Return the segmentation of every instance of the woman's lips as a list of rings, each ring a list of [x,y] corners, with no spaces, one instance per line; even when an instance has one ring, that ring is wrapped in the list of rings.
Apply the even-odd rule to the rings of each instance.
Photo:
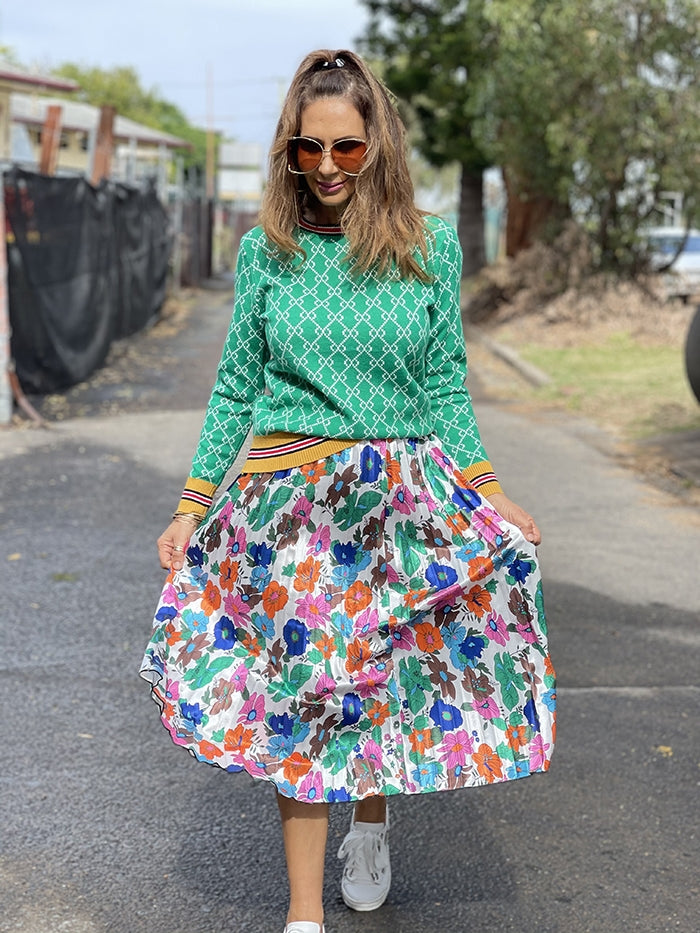
[[[321,193],[328,195],[335,194],[341,190],[345,183],[344,181],[340,181],[331,183],[325,183],[318,181],[316,182]]]

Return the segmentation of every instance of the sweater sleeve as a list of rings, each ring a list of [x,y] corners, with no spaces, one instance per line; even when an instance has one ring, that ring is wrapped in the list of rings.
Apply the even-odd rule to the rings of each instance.
[[[254,403],[265,387],[263,371],[267,356],[263,319],[264,295],[261,285],[261,269],[257,257],[259,253],[258,241],[250,235],[242,240],[237,261],[233,314],[191,469],[177,510],[205,515],[216,491],[243,444],[250,428]]]
[[[455,231],[445,223],[436,230],[433,248],[436,254],[433,264],[435,298],[432,310],[431,331],[426,360],[427,389],[431,399],[434,431],[444,444],[446,451],[463,471],[467,480],[479,489],[482,496],[502,491],[482,444],[470,395],[466,385],[467,365],[465,342],[462,328],[459,297],[462,262],[462,251]]]

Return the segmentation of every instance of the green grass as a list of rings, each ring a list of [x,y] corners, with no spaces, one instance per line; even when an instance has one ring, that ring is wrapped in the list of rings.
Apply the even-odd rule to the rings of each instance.
[[[521,355],[550,376],[552,384],[536,392],[542,399],[555,402],[619,430],[628,438],[642,438],[662,433],[700,428],[700,407],[687,382],[682,349],[677,347],[651,346],[636,340],[626,332],[611,334],[603,343],[565,348],[540,347],[528,343],[519,348]]]

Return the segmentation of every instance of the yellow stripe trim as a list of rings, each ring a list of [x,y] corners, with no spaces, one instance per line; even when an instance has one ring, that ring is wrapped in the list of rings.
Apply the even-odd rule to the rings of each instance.
[[[318,461],[353,446],[359,441],[349,439],[321,439],[311,447],[267,457],[248,458],[241,469],[242,473],[272,472],[295,467]],[[257,451],[282,446],[283,444],[305,439],[305,435],[290,434],[279,432],[271,435],[254,437],[250,450]]]

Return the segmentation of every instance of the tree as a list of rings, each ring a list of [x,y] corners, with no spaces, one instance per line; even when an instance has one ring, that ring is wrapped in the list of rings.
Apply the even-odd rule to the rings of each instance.
[[[482,146],[473,136],[472,125],[476,115],[474,89],[488,65],[492,52],[493,29],[483,15],[484,0],[435,0],[429,3],[418,0],[362,0],[370,13],[370,23],[364,45],[369,53],[380,57],[386,82],[401,100],[409,104],[408,119],[417,122],[416,146],[427,161],[437,168],[455,162],[460,165],[459,238],[464,254],[464,275],[474,275],[485,263],[483,209],[483,172],[491,163]]]
[[[70,95],[71,99],[82,100],[95,106],[112,105],[117,113],[135,121],[178,137],[192,144],[193,149],[185,155],[185,164],[203,166],[206,160],[206,131],[193,126],[178,107],[160,97],[156,89],[146,90],[142,87],[137,72],[131,67],[116,67],[112,69],[104,69],[96,67],[87,68],[71,63],[65,63],[54,70],[54,74],[74,80],[80,85],[80,90]]]
[[[484,13],[497,35],[497,52],[487,81],[482,86],[482,114],[475,127],[476,138],[504,169],[512,205],[515,198],[531,204],[535,199],[551,199],[553,216],[560,217],[570,208],[592,234],[599,266],[622,272],[638,272],[646,258],[646,248],[637,234],[658,208],[666,190],[682,194],[689,222],[697,212],[700,193],[700,131],[698,85],[700,3],[693,0],[572,0],[490,0]]]

